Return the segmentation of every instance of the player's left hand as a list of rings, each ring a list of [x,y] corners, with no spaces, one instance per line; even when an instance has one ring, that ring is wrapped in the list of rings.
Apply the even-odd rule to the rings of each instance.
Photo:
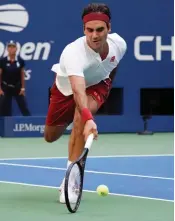
[[[25,96],[25,91],[21,89],[19,93],[19,95]]]
[[[89,136],[89,134],[93,133],[94,135],[94,139],[97,139],[98,135],[98,132],[96,123],[91,119],[91,120],[86,121],[84,128],[84,130],[83,134],[85,138],[85,142],[86,141],[88,136]]]

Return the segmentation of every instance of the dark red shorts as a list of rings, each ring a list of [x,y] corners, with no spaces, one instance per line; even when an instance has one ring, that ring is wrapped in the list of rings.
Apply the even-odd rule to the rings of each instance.
[[[51,126],[66,126],[73,122],[74,115],[76,105],[74,100],[73,95],[68,96],[64,96],[57,88],[55,82],[51,88],[51,92],[50,103],[46,120],[46,125]],[[102,81],[96,85],[94,85],[86,89],[86,93],[94,98],[97,102],[99,107],[105,102],[109,94],[111,87],[111,80],[109,79],[105,79],[107,80]]]

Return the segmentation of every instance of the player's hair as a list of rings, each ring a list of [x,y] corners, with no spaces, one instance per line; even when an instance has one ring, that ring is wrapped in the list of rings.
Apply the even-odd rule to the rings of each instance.
[[[90,13],[94,12],[106,14],[109,18],[111,21],[111,13],[109,8],[106,4],[100,3],[91,3],[86,7],[84,9],[82,15],[82,20],[84,16]]]

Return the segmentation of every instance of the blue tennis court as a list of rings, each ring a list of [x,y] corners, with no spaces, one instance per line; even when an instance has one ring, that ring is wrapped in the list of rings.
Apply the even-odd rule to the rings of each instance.
[[[89,157],[87,162],[86,169],[84,186],[84,190],[89,191],[95,191],[98,185],[103,184],[108,186],[111,194],[117,195],[115,194],[127,195],[137,197],[153,198],[171,201],[174,199],[174,194],[173,161],[174,159],[172,155],[158,156],[121,156],[99,157]],[[14,159],[0,160],[0,182],[10,182],[51,187],[58,187],[63,179],[66,167],[66,158],[62,158],[26,159]]]

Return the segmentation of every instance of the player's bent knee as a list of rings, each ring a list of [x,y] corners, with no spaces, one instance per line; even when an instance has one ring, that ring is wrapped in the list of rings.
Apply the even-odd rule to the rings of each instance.
[[[62,135],[64,133],[65,127],[49,126],[46,125],[45,128],[44,134],[44,138],[46,142],[51,143],[59,139]]]
[[[58,139],[59,139],[59,137],[57,138],[53,137],[53,136],[48,134],[44,134],[44,138],[46,142],[51,143],[52,143]]]

